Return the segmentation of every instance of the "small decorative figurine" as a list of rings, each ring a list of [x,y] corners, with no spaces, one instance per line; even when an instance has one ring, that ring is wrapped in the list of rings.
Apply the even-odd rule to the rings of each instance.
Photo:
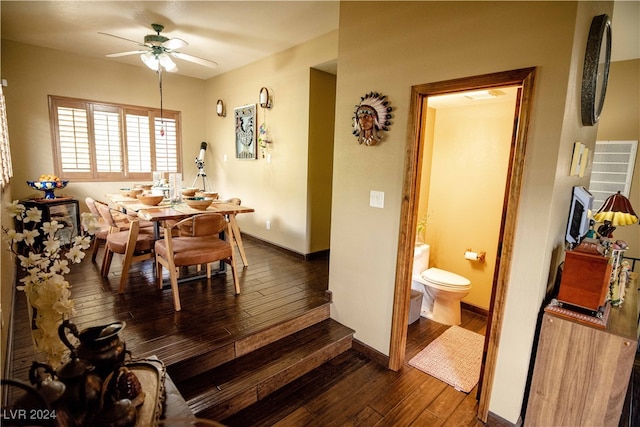
[[[355,106],[355,111],[353,119],[353,133],[358,139],[359,144],[364,144],[368,146],[375,145],[382,139],[382,131],[388,131],[391,124],[390,120],[393,116],[389,113],[393,111],[385,97],[376,92],[371,92],[361,98],[361,102]]]

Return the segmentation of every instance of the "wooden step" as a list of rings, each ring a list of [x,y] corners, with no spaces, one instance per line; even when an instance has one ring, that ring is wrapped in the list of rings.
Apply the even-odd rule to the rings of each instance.
[[[274,391],[291,382],[351,348],[354,331],[331,319],[326,319],[272,343],[187,380],[175,383],[195,415],[210,420],[221,420],[259,401]]]
[[[274,342],[278,340],[329,318],[330,312],[330,302],[328,300],[313,308],[307,308],[302,314],[295,311],[283,316],[277,323],[271,320],[260,327],[247,328],[244,333],[236,333],[233,339],[224,339],[220,340],[210,339],[204,339],[198,343],[199,351],[195,351],[192,345],[189,349],[190,358],[183,358],[175,354],[177,349],[173,349],[173,359],[167,355],[161,360],[170,360],[166,364],[168,372],[175,382],[180,383],[214,368]]]

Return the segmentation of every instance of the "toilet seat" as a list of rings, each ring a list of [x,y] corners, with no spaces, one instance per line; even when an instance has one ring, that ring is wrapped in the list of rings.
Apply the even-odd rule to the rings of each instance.
[[[420,275],[425,280],[440,287],[459,289],[465,289],[470,287],[471,283],[467,278],[448,271],[435,268],[429,268]]]

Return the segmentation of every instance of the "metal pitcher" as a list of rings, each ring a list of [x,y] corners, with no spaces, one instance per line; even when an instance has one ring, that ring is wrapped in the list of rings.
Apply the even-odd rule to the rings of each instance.
[[[111,323],[106,325],[91,327],[79,332],[76,326],[67,319],[59,326],[59,335],[64,344],[71,350],[72,358],[77,358],[88,361],[95,367],[95,371],[103,380],[119,366],[123,363],[126,353],[126,346],[125,341],[117,335],[126,325],[125,321]],[[67,334],[67,330],[81,342],[76,349],[69,341]]]

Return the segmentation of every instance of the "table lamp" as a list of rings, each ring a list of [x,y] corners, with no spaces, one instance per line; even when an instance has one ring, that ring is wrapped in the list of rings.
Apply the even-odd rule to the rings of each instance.
[[[617,226],[631,225],[638,222],[638,216],[634,211],[629,200],[619,192],[608,197],[593,218],[597,222],[604,223],[598,229],[598,233],[604,237],[610,237]]]

